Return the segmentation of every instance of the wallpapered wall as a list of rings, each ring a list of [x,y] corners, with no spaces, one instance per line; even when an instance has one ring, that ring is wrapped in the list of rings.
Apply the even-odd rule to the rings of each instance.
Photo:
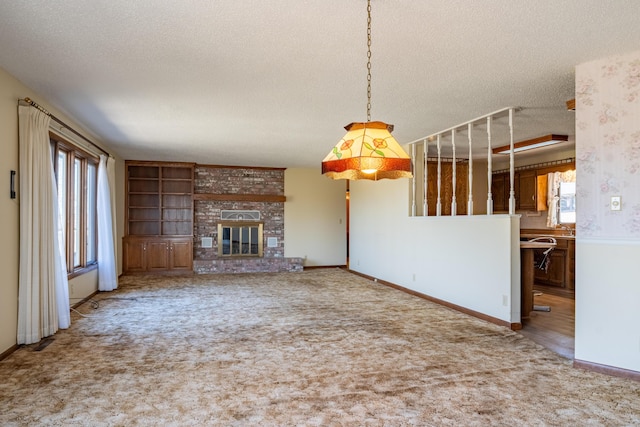
[[[627,239],[632,240],[640,239],[640,51],[582,64],[576,68],[576,158],[578,175],[577,180],[577,202],[578,206],[577,231],[581,238]],[[622,196],[622,210],[610,211],[610,196]]]

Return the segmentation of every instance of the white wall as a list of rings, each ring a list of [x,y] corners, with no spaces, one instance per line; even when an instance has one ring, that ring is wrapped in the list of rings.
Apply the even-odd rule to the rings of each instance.
[[[321,174],[320,168],[292,168],[285,170],[285,222],[284,226],[285,248],[285,257],[300,257],[305,258],[304,266],[321,266],[346,265],[346,181],[329,179]]]
[[[640,79],[637,72],[640,61],[640,51],[581,64],[576,69],[576,161],[577,177],[576,308],[575,359],[640,372],[640,284],[638,263],[640,259],[640,122]],[[611,211],[610,196],[622,196],[622,210]]]
[[[485,215],[446,217],[408,217],[408,207],[409,193],[406,180],[382,180],[377,182],[369,181],[351,182],[351,239],[350,268],[357,271],[510,323],[520,322],[520,284],[519,217],[506,215]]]
[[[640,270],[637,265],[640,258],[640,242],[627,242],[578,240],[576,245],[576,288],[575,339],[575,359],[631,370],[640,371],[640,309]]]

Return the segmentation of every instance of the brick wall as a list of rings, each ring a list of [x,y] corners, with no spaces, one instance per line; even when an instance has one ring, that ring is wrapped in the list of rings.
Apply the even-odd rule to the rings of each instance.
[[[223,201],[195,200],[194,205],[194,272],[199,273],[302,271],[302,259],[296,258],[284,259],[284,202],[246,201]],[[195,169],[195,194],[233,195],[261,195],[284,196],[284,170],[278,169],[244,168],[229,168],[214,166],[197,165]],[[222,210],[255,210],[260,212],[263,229],[264,252],[262,258],[230,258],[218,256],[217,229]],[[213,237],[213,248],[202,248],[201,237]],[[266,243],[268,237],[276,237],[278,242],[277,247],[268,248]]]

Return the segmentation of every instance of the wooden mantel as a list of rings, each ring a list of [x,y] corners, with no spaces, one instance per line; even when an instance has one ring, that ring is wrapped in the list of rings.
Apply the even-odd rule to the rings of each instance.
[[[277,203],[282,203],[286,201],[286,196],[262,194],[224,194],[202,193],[193,194],[193,199],[196,201],[235,201],[254,202]]]

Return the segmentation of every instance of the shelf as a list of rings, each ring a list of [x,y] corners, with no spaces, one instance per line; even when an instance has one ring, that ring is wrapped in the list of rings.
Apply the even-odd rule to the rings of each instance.
[[[193,235],[193,165],[159,162],[132,162],[127,165],[127,232],[129,236],[153,236],[164,237],[179,236],[183,237]]]
[[[156,166],[136,166],[130,165],[128,168],[128,175],[129,179],[136,178],[134,179],[141,178],[148,178],[150,179],[155,178],[159,178],[159,173],[160,169]]]

